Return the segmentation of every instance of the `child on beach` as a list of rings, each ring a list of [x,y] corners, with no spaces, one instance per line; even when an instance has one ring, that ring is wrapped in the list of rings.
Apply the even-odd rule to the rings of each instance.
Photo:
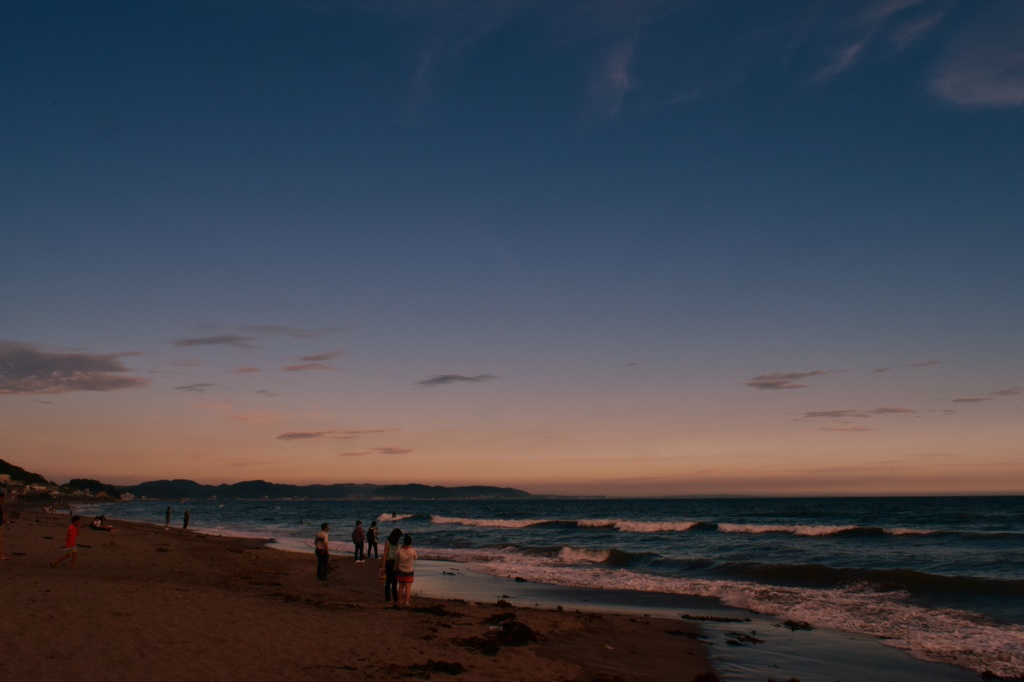
[[[4,511],[5,495],[5,491],[0,491],[0,561],[5,560],[8,558],[3,552],[4,544],[4,535],[6,522]]]
[[[402,536],[402,532],[400,528],[395,528],[388,537],[385,543],[383,555],[381,563],[385,574],[384,592],[385,596],[385,602],[389,602],[393,599],[396,605],[398,604],[397,577],[396,573],[399,547],[398,543]]]
[[[51,568],[54,568],[66,559],[71,558],[71,568],[75,569],[77,560],[77,540],[79,529],[81,525],[81,516],[74,515],[67,530],[63,553],[62,556],[50,563]]]
[[[412,539],[410,535],[406,534],[403,539],[402,547],[398,551],[398,564],[397,577],[399,592],[399,604],[410,607],[411,588],[414,578],[414,566],[415,562],[418,557],[416,550],[412,547]]]

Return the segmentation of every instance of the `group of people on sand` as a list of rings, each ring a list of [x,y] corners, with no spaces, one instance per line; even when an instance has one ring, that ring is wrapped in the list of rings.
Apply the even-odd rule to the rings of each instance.
[[[364,531],[361,521],[356,521],[356,525],[352,533],[355,563],[365,563],[365,557],[371,554],[380,561],[378,580],[384,584],[385,603],[393,601],[396,606],[411,606],[411,587],[414,580],[414,566],[418,556],[409,534],[403,534],[400,528],[393,529],[385,541],[382,554],[378,556],[378,529],[376,521],[372,521],[368,530]],[[328,523],[323,523],[314,540],[314,546],[317,559],[317,579],[326,580],[328,575],[330,553],[329,532],[330,528]]]

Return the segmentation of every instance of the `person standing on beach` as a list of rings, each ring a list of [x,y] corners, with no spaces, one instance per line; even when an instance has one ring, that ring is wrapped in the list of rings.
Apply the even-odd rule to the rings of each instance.
[[[361,521],[357,520],[355,528],[352,534],[352,538],[354,545],[354,553],[355,563],[360,563],[364,562],[364,556],[363,552],[364,548],[365,536]]]
[[[399,545],[399,541],[402,537],[402,532],[400,528],[395,528],[388,537],[385,543],[382,561],[382,567],[385,572],[385,583],[384,588],[385,602],[389,602],[393,599],[396,605],[398,604],[397,577],[396,573]]]
[[[77,559],[77,541],[79,529],[81,525],[81,516],[74,515],[67,530],[65,542],[62,556],[50,563],[51,568],[54,568],[66,559],[71,558],[71,568],[75,570]]]
[[[7,522],[4,509],[5,501],[5,492],[0,491],[0,561],[8,559],[8,557],[3,553],[4,545],[4,541],[5,527],[8,522]]]
[[[315,552],[317,559],[317,578],[326,581],[329,567],[329,539],[328,535],[329,527],[329,523],[322,523],[320,531],[316,534],[315,541]]]
[[[397,553],[398,558],[397,573],[397,577],[399,593],[399,604],[407,607],[411,606],[410,600],[411,596],[411,587],[414,580],[414,566],[415,562],[418,557],[416,550],[412,547],[412,539],[409,534],[405,534],[403,540],[402,546]]]
[[[373,520],[366,534],[366,558],[370,557],[371,553],[375,559],[379,559],[378,550],[378,530],[376,520]]]
[[[185,509],[183,517],[183,530],[187,530],[190,518],[190,514],[188,509]]]
[[[168,506],[165,513],[165,530],[169,529],[169,525],[171,520],[172,511],[170,506]]]

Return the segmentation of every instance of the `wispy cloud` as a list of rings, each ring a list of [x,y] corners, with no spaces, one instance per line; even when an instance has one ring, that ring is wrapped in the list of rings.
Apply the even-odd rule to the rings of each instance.
[[[1023,392],[1021,387],[1010,388],[1001,390],[993,391],[992,395],[1007,397],[1019,395]]]
[[[951,402],[956,403],[976,403],[987,402],[995,399],[993,398],[963,397],[965,398],[960,398],[952,399]]]
[[[890,20],[894,19],[906,10],[923,4],[926,0],[876,0],[852,5],[858,12],[839,20],[833,28],[841,37],[830,51],[830,62],[818,72],[817,78],[819,82],[827,81],[853,67],[867,51],[868,46],[887,30]],[[944,15],[932,11],[927,22],[913,16],[911,21],[900,24],[890,35],[900,34],[899,43],[904,47],[915,41],[940,22]]]
[[[325,362],[337,358],[344,354],[343,351],[334,351],[313,355],[309,355],[300,357],[300,360],[304,362]]]
[[[782,390],[807,388],[807,384],[797,383],[803,379],[833,373],[832,371],[815,370],[807,372],[798,372],[776,373],[761,375],[755,377],[745,383],[746,386],[762,390]]]
[[[175,390],[187,392],[205,393],[207,389],[212,388],[217,386],[217,383],[202,382],[175,387]]]
[[[290,365],[282,368],[282,371],[291,372],[318,371],[339,371],[340,368],[322,363],[299,363],[301,364]]]
[[[825,426],[821,429],[825,431],[846,432],[867,432],[876,431],[873,428],[865,426]]]
[[[362,436],[388,432],[392,429],[365,429],[363,430],[332,430],[308,432],[288,432],[278,435],[276,439],[288,441],[324,439],[331,439],[346,440],[358,438]]]
[[[1017,2],[978,3],[979,11],[973,23],[965,27],[950,43],[939,61],[929,85],[930,91],[938,97],[965,108],[985,108],[1024,106],[1024,41],[1021,37],[1024,30],[1024,3]]]
[[[938,360],[930,360],[926,361],[906,364],[904,367],[911,368],[925,368],[930,367],[937,366],[941,364]]]
[[[131,371],[120,360],[129,353],[107,354],[69,353],[43,351],[31,345],[11,342],[0,342],[0,395],[27,394],[54,394],[78,391],[96,391],[100,392],[143,387],[149,383],[146,379],[119,375]]]
[[[338,453],[338,456],[345,457],[362,457],[376,455],[399,455],[411,453],[413,449],[392,447],[379,447],[361,451],[344,452]]]
[[[446,374],[442,375],[436,375],[423,379],[415,384],[419,386],[432,387],[456,383],[477,383],[489,381],[498,378],[497,376],[488,374],[481,374],[473,376],[469,376],[454,374]]]
[[[632,36],[614,45],[609,51],[603,63],[596,73],[591,86],[591,95],[595,105],[603,116],[610,117],[616,116],[622,108],[623,99],[633,89],[634,84],[629,72],[638,39]]]
[[[249,349],[255,347],[254,343],[257,339],[253,337],[236,334],[221,334],[210,336],[198,337],[179,339],[172,342],[172,346],[181,347],[210,346],[224,346],[236,348]]]
[[[281,394],[272,391],[268,389],[259,389],[253,392],[262,395],[266,397],[277,397]]]
[[[238,367],[231,370],[232,373],[258,373],[262,371],[260,368],[254,367]]]
[[[909,415],[918,414],[918,412],[910,408],[892,407],[879,407],[871,410],[847,409],[812,411],[803,413],[802,418],[809,420],[824,418],[837,419],[842,419],[853,418],[862,419],[880,415]]]

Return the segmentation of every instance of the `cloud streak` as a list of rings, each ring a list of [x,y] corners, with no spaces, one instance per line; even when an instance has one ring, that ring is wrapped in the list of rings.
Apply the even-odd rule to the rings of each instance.
[[[426,387],[433,387],[457,383],[479,383],[489,381],[499,377],[489,374],[481,374],[473,376],[460,375],[456,374],[444,374],[431,376],[417,382],[416,385]]]
[[[1021,33],[1024,29],[1024,3],[1017,2],[987,3],[973,25],[968,27],[955,37],[940,60],[929,85],[929,90],[938,97],[964,108],[1004,108],[1024,105],[1024,43],[1021,39]]]
[[[299,363],[301,364],[290,365],[282,368],[282,371],[291,372],[318,371],[339,371],[340,368],[322,363]]]
[[[389,429],[369,429],[367,430],[332,430],[308,432],[287,432],[279,435],[275,438],[279,440],[291,441],[325,439],[332,439],[345,440],[354,439],[366,435],[389,432]]]
[[[201,382],[175,387],[175,390],[187,392],[205,393],[207,389],[212,388],[217,386],[217,383]]]
[[[179,347],[214,346],[224,346],[242,349],[250,349],[256,347],[253,342],[257,340],[256,338],[237,334],[223,334],[219,335],[179,339],[172,342],[172,346]]]
[[[786,390],[807,388],[807,384],[797,383],[803,379],[833,373],[829,371],[813,370],[815,371],[803,372],[775,373],[756,376],[744,384],[750,387],[761,390]]]
[[[377,448],[372,448],[368,450],[337,453],[341,457],[361,457],[377,455],[399,455],[411,453],[413,449],[392,447],[379,447]]]
[[[149,383],[146,379],[119,375],[130,370],[119,360],[128,353],[112,354],[65,353],[46,352],[29,345],[3,341],[0,345],[0,395],[33,394],[55,394],[78,391],[92,391],[101,392],[144,387]]]
[[[823,418],[838,419],[842,419],[853,418],[862,419],[880,415],[908,415],[919,414],[916,410],[910,408],[890,407],[879,407],[872,410],[845,409],[814,411],[805,412],[802,416],[803,419],[810,420]]]

